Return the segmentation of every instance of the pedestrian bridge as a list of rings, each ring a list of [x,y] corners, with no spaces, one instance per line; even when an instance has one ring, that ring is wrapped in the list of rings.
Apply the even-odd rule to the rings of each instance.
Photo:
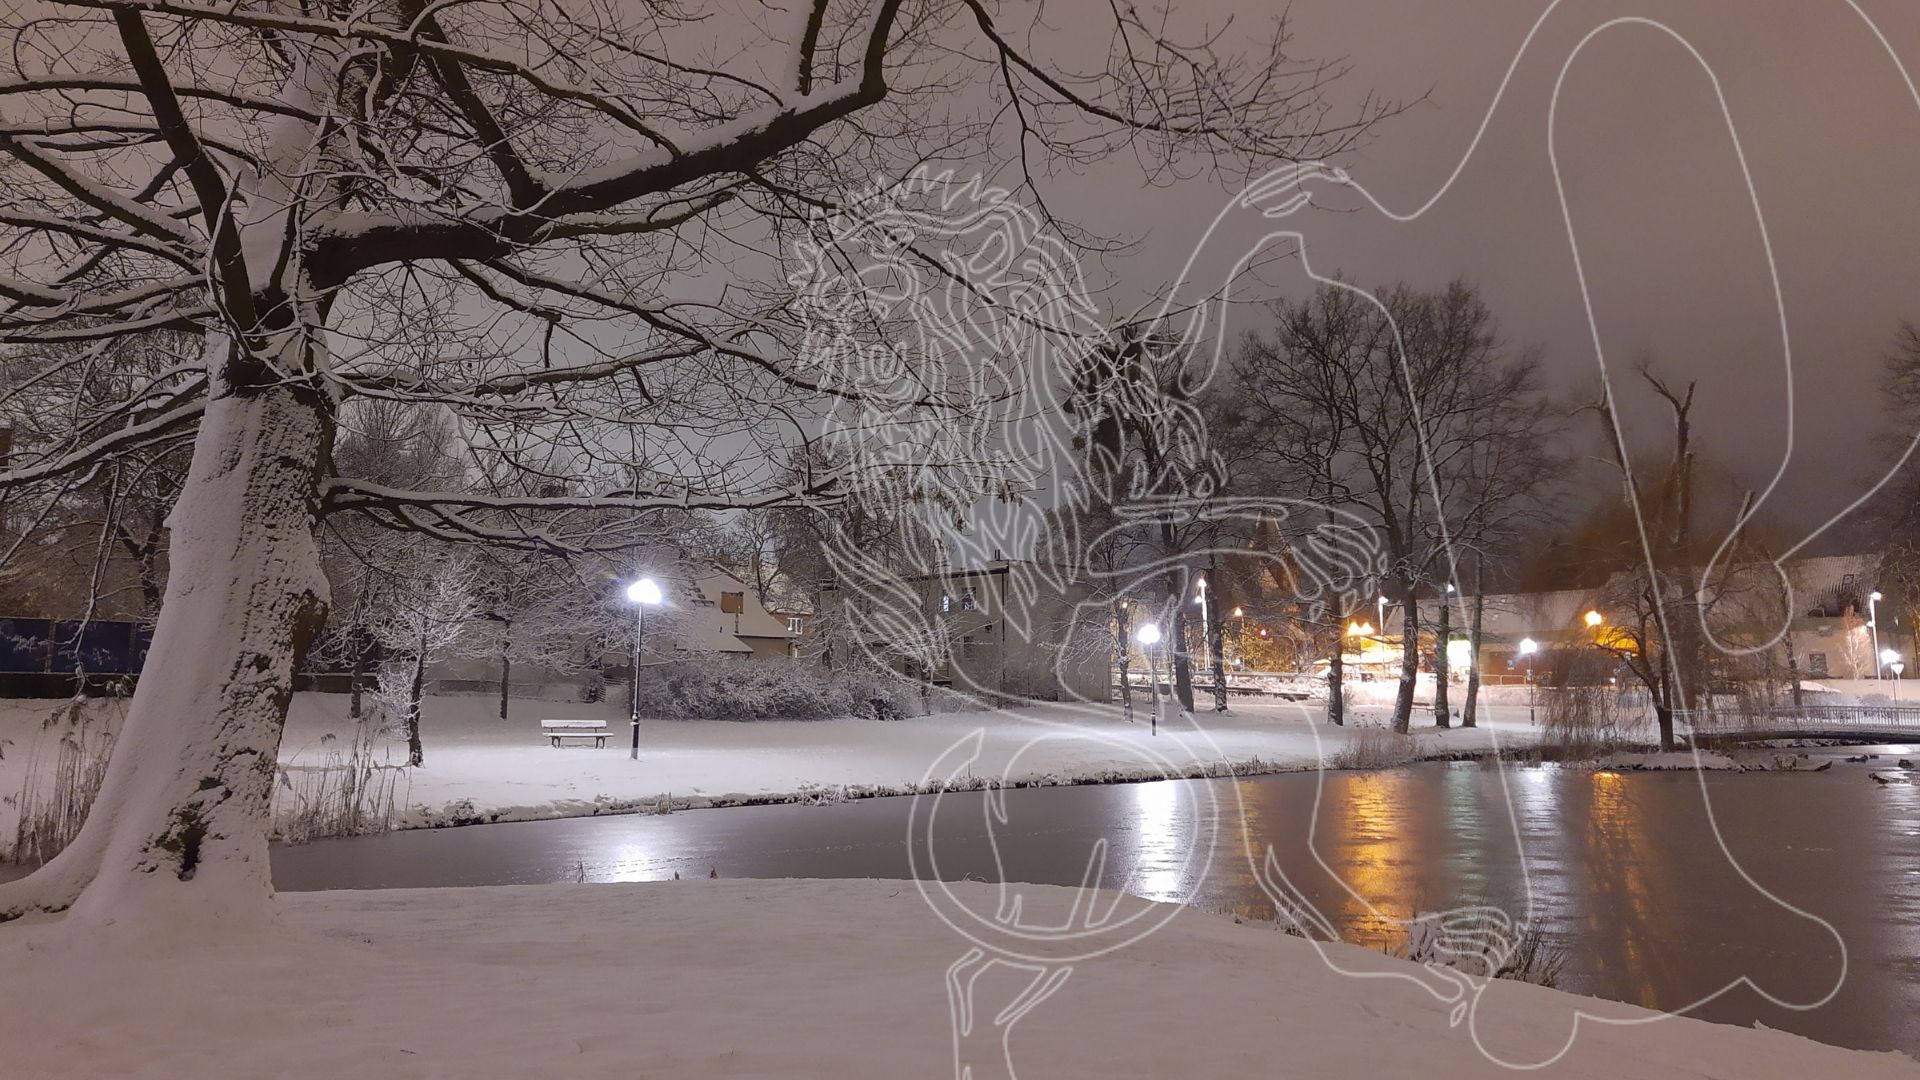
[[[1675,729],[1691,737],[1697,744],[1797,739],[1836,739],[1854,742],[1920,743],[1920,703],[1880,703],[1852,705],[1808,705],[1800,708],[1784,707],[1756,710],[1718,710],[1701,716],[1697,724],[1680,717]]]

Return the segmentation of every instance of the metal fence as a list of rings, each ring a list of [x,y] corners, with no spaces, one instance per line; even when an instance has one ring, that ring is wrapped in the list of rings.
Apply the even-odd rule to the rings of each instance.
[[[1825,729],[1843,730],[1920,729],[1920,703],[1875,702],[1856,704],[1814,704],[1796,708],[1785,706],[1742,709],[1718,709],[1679,714],[1676,719],[1691,729],[1707,733],[1725,733],[1746,730]]]

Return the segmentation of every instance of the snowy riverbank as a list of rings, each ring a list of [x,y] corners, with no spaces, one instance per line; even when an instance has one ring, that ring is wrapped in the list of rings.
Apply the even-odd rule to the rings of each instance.
[[[943,714],[896,721],[643,721],[641,759],[629,760],[625,714],[617,705],[515,700],[510,721],[496,717],[497,700],[485,695],[446,695],[426,699],[423,719],[424,766],[405,769],[405,741],[382,733],[366,753],[380,782],[392,784],[393,826],[403,828],[776,801],[825,800],[919,791],[928,783],[1043,785],[1385,765],[1406,757],[1465,755],[1525,747],[1538,736],[1522,706],[1484,708],[1479,729],[1436,730],[1422,710],[1412,739],[1394,740],[1380,730],[1387,710],[1360,706],[1347,729],[1324,724],[1320,705],[1236,699],[1229,714],[1201,713],[1194,724],[1168,715],[1153,735],[1143,701],[1129,724],[1117,706],[1038,705],[1019,709]],[[359,730],[342,695],[298,694],[280,754],[287,780],[275,790],[280,813],[337,777]],[[58,701],[11,701],[0,704],[0,794],[17,794],[29,773],[45,776],[56,766],[66,727],[44,725]],[[543,718],[599,719],[608,724],[610,746],[552,748],[539,735]],[[0,837],[11,837],[18,806],[0,803]],[[117,702],[96,708],[98,726],[117,715]],[[954,753],[947,774],[929,776],[937,761]],[[1733,765],[1707,754],[1708,767]]]
[[[0,928],[0,1035],[10,1077],[461,1078],[700,1076],[865,1077],[955,1075],[947,974],[969,947],[905,881],[705,881],[284,895],[282,932],[187,941],[171,935],[63,935],[56,916]],[[1842,1050],[1783,1033],[1665,1018],[1641,1010],[1513,982],[1493,983],[1468,1024],[1449,1024],[1450,1005],[1413,981],[1424,969],[1356,946],[1329,947],[1336,974],[1308,942],[1258,926],[1182,909],[1146,937],[1077,964],[1062,986],[1018,1019],[1010,1043],[1020,1076],[1418,1076],[1435,1080],[1505,1074],[1478,1046],[1517,1063],[1551,1058],[1568,1038],[1577,1009],[1615,1023],[1582,1023],[1569,1051],[1539,1076],[1610,1079],[1920,1078],[1907,1057]],[[969,966],[976,1030],[962,1048],[980,1076],[1000,1052],[993,1019],[1034,973]],[[1072,891],[1022,886],[1028,926],[1064,912]],[[971,911],[994,911],[993,887],[960,883],[953,892]],[[1121,916],[1154,906],[1122,899]]]
[[[1355,754],[1380,753],[1381,732],[1370,737],[1323,724],[1319,706],[1260,702],[1238,703],[1228,715],[1204,713],[1192,724],[1167,715],[1154,735],[1143,704],[1129,724],[1118,707],[1041,705],[1017,709],[941,714],[898,721],[643,721],[641,760],[629,760],[627,720],[615,706],[516,701],[517,716],[504,723],[491,713],[491,698],[450,696],[429,700],[423,724],[425,765],[405,772],[399,792],[399,827],[433,826],[464,820],[505,821],[626,811],[910,793],[949,775],[929,776],[929,770],[958,747],[973,760],[953,771],[959,784],[1057,784],[1268,772],[1359,762]],[[281,761],[295,770],[317,766],[352,738],[342,697],[303,694],[295,702]],[[1414,755],[1480,752],[1529,740],[1525,711],[1505,709],[1477,730],[1423,731],[1404,745]],[[538,737],[541,717],[605,719],[613,735],[608,748],[551,748]],[[404,762],[404,745],[389,738],[376,749],[382,761]],[[1385,710],[1361,710],[1360,721],[1384,724]]]

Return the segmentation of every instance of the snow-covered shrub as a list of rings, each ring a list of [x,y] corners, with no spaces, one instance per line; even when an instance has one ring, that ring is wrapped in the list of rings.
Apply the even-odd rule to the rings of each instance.
[[[1474,978],[1504,979],[1551,987],[1555,986],[1568,957],[1564,950],[1547,941],[1537,922],[1516,928],[1503,909],[1475,905],[1444,912],[1422,914],[1409,926],[1407,939],[1397,953],[1401,958],[1431,967],[1449,968]]]
[[[579,691],[579,701],[583,703],[597,703],[605,699],[607,687],[607,682],[604,675],[598,671],[590,671],[581,684]]]
[[[829,670],[806,663],[726,658],[709,658],[652,665],[644,669],[639,687],[639,706],[643,716],[668,719],[803,720],[851,717],[890,720],[920,715],[927,711],[919,685],[891,673],[868,670]],[[927,699],[941,707],[954,707],[954,696],[945,694]]]
[[[402,765],[381,759],[376,750],[380,732],[372,719],[360,723],[346,752],[329,750],[319,765],[279,765],[272,805],[274,838],[298,844],[327,837],[373,834],[390,831],[398,804],[397,782],[405,773]]]
[[[57,742],[52,769],[42,770],[30,759],[21,791],[7,798],[19,815],[11,845],[0,846],[0,860],[37,864],[51,859],[76,836],[103,782],[119,724],[126,712],[123,699],[104,708],[83,695],[53,710],[43,725],[44,730],[64,728]]]
[[[1565,686],[1542,696],[1541,709],[1545,742],[1561,749],[1566,757],[1593,758],[1634,744],[1637,717],[1623,707],[1618,692],[1613,686]]]
[[[1345,745],[1325,756],[1324,767],[1331,769],[1370,769],[1391,768],[1406,764],[1413,758],[1415,748],[1410,736],[1397,733],[1386,727],[1360,723],[1356,720],[1350,720],[1348,726],[1348,740]]]

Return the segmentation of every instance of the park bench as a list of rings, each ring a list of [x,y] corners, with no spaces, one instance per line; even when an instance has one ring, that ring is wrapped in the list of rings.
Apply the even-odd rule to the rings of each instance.
[[[542,735],[548,739],[554,748],[560,748],[564,739],[593,739],[596,749],[605,747],[608,737],[607,723],[602,720],[548,719],[541,721]]]

